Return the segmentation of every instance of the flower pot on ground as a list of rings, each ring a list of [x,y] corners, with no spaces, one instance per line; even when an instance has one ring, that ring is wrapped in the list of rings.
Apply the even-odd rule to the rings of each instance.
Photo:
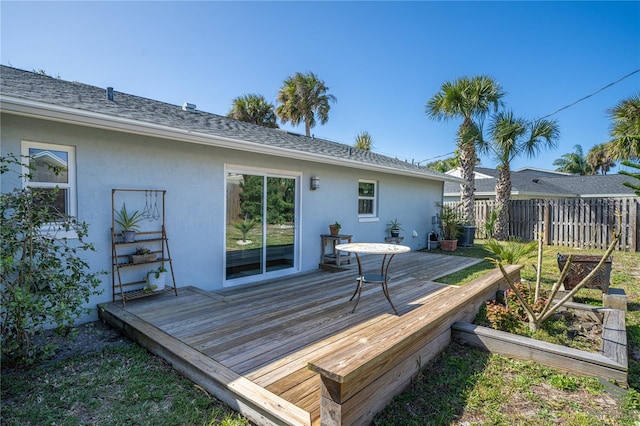
[[[440,218],[442,230],[442,234],[441,249],[444,251],[455,251],[457,248],[458,240],[457,242],[458,235],[463,223],[462,219],[462,215],[459,209],[459,204],[454,206],[439,204],[440,212]]]
[[[115,211],[114,221],[121,227],[121,235],[123,239],[123,242],[135,242],[135,234],[139,229],[139,223],[144,219],[143,214],[136,210],[130,213],[126,210],[126,204],[123,203],[122,207],[119,211]]]
[[[456,240],[444,240],[444,239],[440,241],[440,248],[444,251],[451,252],[456,250],[458,242],[456,238]]]
[[[341,226],[339,222],[338,224],[337,220],[334,224],[329,225],[331,235],[336,236],[340,234]]]

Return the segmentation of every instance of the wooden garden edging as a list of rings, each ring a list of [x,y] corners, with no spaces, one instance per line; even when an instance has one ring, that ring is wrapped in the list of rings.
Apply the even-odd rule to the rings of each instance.
[[[451,342],[451,326],[458,321],[470,321],[475,317],[481,304],[494,297],[497,290],[507,288],[507,283],[499,270],[494,271],[461,287],[444,299],[440,305],[427,311],[418,308],[397,318],[394,325],[383,332],[375,335],[363,335],[347,344],[341,343],[335,351],[311,361],[307,367],[321,375],[321,386],[320,425],[369,425],[376,413],[384,409],[394,396],[402,392],[424,365],[446,347]],[[510,279],[519,280],[521,266],[508,265],[506,269]]]
[[[604,314],[601,354],[579,350],[481,326],[461,322],[454,324],[452,328],[453,338],[489,351],[518,359],[535,361],[543,365],[567,372],[585,376],[600,377],[613,380],[623,386],[627,386],[628,374],[627,343],[624,311],[616,309],[601,309]]]

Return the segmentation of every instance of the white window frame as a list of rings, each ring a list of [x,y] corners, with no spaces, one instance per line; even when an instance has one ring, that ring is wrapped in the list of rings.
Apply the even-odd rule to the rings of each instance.
[[[301,271],[302,248],[302,228],[301,183],[302,172],[289,171],[277,169],[263,168],[230,164],[225,164],[224,180],[224,214],[223,219],[225,224],[227,217],[227,180],[229,173],[244,174],[251,174],[264,177],[278,177],[295,179],[296,183],[295,200],[295,238],[294,243],[295,247],[294,266],[290,268],[268,272],[264,272],[261,274],[231,279],[226,279],[226,226],[224,226],[225,231],[222,241],[222,247],[224,255],[223,260],[224,267],[221,272],[223,287],[230,287],[253,283],[259,281],[291,275]],[[266,186],[263,195],[266,201]],[[266,214],[266,204],[264,207],[264,214]]]
[[[53,188],[57,187],[67,190],[66,204],[65,208],[68,216],[77,217],[77,186],[76,163],[75,147],[71,146],[22,140],[21,143],[21,153],[23,157],[23,187],[40,188]],[[62,151],[67,153],[67,183],[43,182],[33,182],[29,180],[27,175],[30,171],[28,165],[29,149],[35,149],[57,151]],[[53,232],[57,238],[77,238],[77,233],[73,230],[65,231],[56,226],[52,223],[41,230],[44,232]]]
[[[358,207],[358,218],[362,220],[370,220],[378,218],[378,204],[379,184],[377,180],[358,179],[358,191],[357,189],[358,196],[358,206],[361,199],[362,200],[371,200],[373,207],[373,212],[369,213],[361,214],[359,211],[359,205]],[[361,196],[359,191],[359,187],[361,183],[368,183],[374,185],[374,195],[371,197],[365,196]]]

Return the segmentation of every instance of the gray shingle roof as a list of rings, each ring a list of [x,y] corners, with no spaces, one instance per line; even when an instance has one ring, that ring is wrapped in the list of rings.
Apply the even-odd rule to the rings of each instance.
[[[547,197],[551,196],[567,198],[580,197],[611,196],[631,196],[635,195],[632,189],[625,186],[621,183],[630,181],[629,177],[617,174],[585,176],[565,176],[546,171],[536,171],[528,169],[522,171],[511,171],[512,194],[534,197]],[[495,194],[497,178],[475,179],[476,193],[487,194]],[[456,184],[447,182],[444,189],[445,194],[459,194],[460,186]],[[479,168],[481,173],[497,177],[497,172],[493,169]]]
[[[0,99],[3,103],[13,98],[52,105],[56,107],[69,108],[78,112],[91,113],[176,129],[197,134],[234,140],[234,148],[241,150],[252,150],[252,144],[258,144],[272,149],[274,154],[286,155],[288,149],[308,155],[309,161],[320,161],[324,158],[331,158],[348,167],[369,166],[379,166],[383,172],[413,175],[417,177],[428,178],[444,181],[454,180],[449,176],[393,158],[367,151],[357,149],[348,145],[317,138],[311,138],[277,129],[271,129],[235,120],[227,117],[201,111],[189,112],[183,111],[182,107],[121,92],[115,91],[113,100],[107,100],[106,89],[77,82],[71,82],[6,66],[0,66]]]

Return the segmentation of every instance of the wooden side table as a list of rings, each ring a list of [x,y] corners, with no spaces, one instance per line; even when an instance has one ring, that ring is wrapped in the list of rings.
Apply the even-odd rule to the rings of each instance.
[[[338,234],[340,235],[321,234],[321,252],[320,267],[331,269],[340,268],[342,261],[350,264],[351,258],[350,253],[346,253],[336,250],[336,245],[341,244],[344,242],[351,243],[352,239],[352,235]],[[330,245],[331,249],[328,253],[327,251],[327,245]]]

